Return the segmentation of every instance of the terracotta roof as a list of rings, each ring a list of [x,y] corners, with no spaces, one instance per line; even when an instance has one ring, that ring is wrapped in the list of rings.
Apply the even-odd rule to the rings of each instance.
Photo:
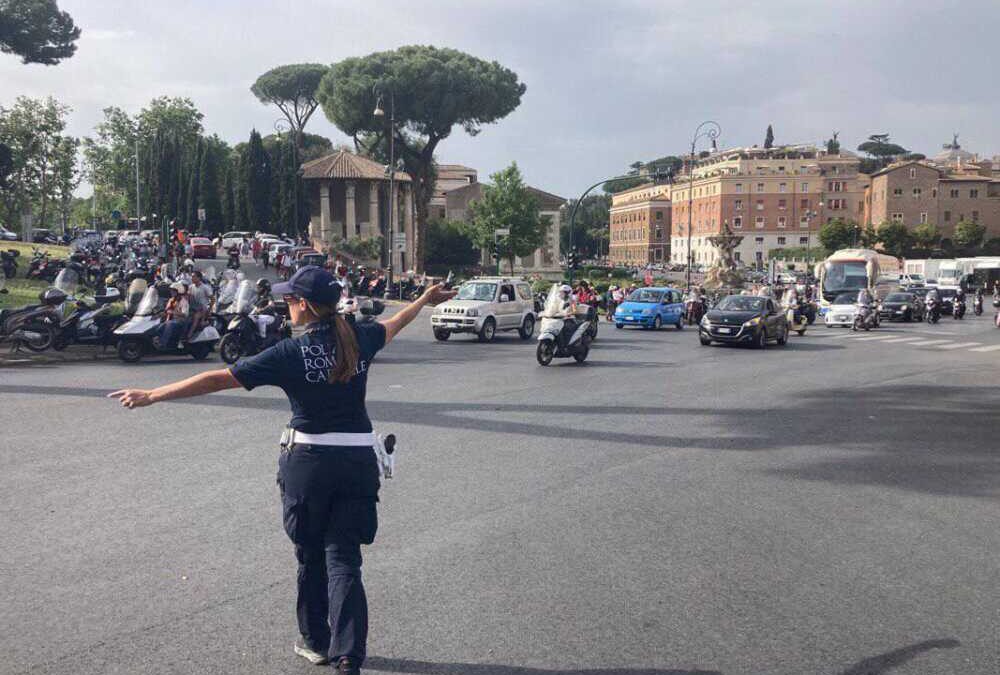
[[[439,171],[471,172],[476,173],[476,169],[462,165],[454,164],[438,164],[437,167]]]
[[[943,182],[954,182],[958,181],[977,182],[988,182],[994,179],[989,176],[967,174],[965,175],[946,175],[939,178]]]
[[[875,177],[903,168],[913,165],[915,165],[930,169],[937,172],[939,175],[943,175],[944,171],[940,168],[931,164],[925,160],[905,160],[890,164],[887,166],[871,174],[871,177]]]
[[[351,179],[388,180],[384,165],[367,158],[349,152],[345,150],[341,150],[332,154],[302,164],[302,178],[307,179]],[[408,182],[412,179],[406,172],[396,171],[396,181]]]
[[[562,207],[568,201],[564,198],[530,186],[524,187],[537,198],[539,206],[542,210],[556,210]]]

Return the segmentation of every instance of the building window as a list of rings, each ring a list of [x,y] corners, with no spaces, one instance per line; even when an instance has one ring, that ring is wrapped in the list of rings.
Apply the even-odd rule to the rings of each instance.
[[[740,262],[741,258],[740,253],[739,251],[735,251],[734,254],[734,258],[736,262]]]
[[[787,208],[785,199],[780,199],[778,202],[778,208],[782,210],[786,209]]]
[[[808,209],[810,203],[808,199],[803,199],[801,200],[800,201],[800,208],[803,209]]]
[[[763,228],[765,224],[765,220],[763,216],[758,216],[757,218],[756,216],[755,226],[758,228]]]
[[[808,228],[809,224],[809,220],[807,216],[802,216],[800,219],[800,227],[804,228]]]
[[[913,188],[912,193],[913,198],[920,198],[922,194],[922,189],[918,187],[919,188]]]
[[[891,217],[893,223],[902,223],[903,221],[903,214],[901,213],[893,213]]]
[[[742,210],[743,206],[743,202],[742,199],[738,199],[734,201],[734,209],[737,210]]]
[[[808,192],[809,186],[810,185],[806,182],[802,182],[804,183],[801,183],[801,191],[804,192]]]
[[[764,192],[764,183],[758,183],[757,186],[757,192]]]
[[[806,237],[799,237],[799,243],[800,245],[804,245],[808,244],[810,238]]]
[[[657,221],[662,221],[663,219],[663,212],[661,211],[657,211],[655,217]]]
[[[735,186],[735,192],[738,193],[742,193],[743,191],[743,187],[742,183],[736,183]]]
[[[658,227],[655,231],[655,237],[657,240],[662,239],[662,229]]]
[[[786,237],[780,235],[777,239],[777,245],[782,246],[786,244]]]
[[[943,213],[943,220],[946,222],[950,222],[951,218],[951,214],[950,210],[945,210]]]
[[[902,188],[894,188],[893,191],[893,195],[896,196],[901,196],[903,191],[902,192]]]
[[[779,186],[779,191],[780,193],[784,193],[787,191],[787,187],[786,183],[780,183]]]
[[[950,192],[950,197],[953,198],[958,198],[959,196],[959,190],[957,189],[951,189]]]
[[[932,198],[937,198],[937,194],[938,192],[937,188],[932,188],[931,194]]]
[[[784,216],[780,216],[777,220],[777,226],[780,228],[785,228],[786,226],[786,217]]]
[[[760,211],[764,209],[764,204],[763,200],[757,200],[756,205],[756,210]]]
[[[762,245],[764,241],[764,237],[756,237],[755,239],[755,243],[759,245]]]
[[[778,172],[780,173],[784,173],[785,169],[785,167],[783,166],[779,166],[778,168]]]
[[[972,213],[972,218],[973,222],[977,222],[979,218],[979,211],[977,210],[973,210]]]
[[[970,189],[970,193],[969,194],[970,198],[978,198],[978,189]]]
[[[739,229],[743,228],[742,227],[742,217],[740,216],[736,216],[733,221],[734,225],[734,228]]]
[[[919,218],[919,222],[922,224],[926,224],[928,221],[928,216],[927,212],[921,212]]]
[[[911,167],[909,171],[909,174],[911,179],[915,179],[916,177],[916,169],[915,167]]]

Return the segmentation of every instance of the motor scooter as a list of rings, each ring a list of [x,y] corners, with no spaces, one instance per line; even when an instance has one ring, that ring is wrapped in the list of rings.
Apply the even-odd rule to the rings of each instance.
[[[591,325],[589,321],[577,321],[575,317],[570,317],[568,311],[559,293],[559,285],[554,285],[546,302],[546,306],[541,315],[542,320],[536,353],[537,362],[543,366],[548,366],[554,358],[566,358],[571,357],[580,364],[585,361],[589,353],[591,338],[589,333]]]
[[[804,310],[803,303],[797,302],[786,307],[786,312],[787,322],[789,331],[795,331],[799,336],[803,336],[806,332],[809,323],[807,315]]]
[[[39,294],[40,304],[30,305],[15,309],[5,308],[0,310],[0,341],[9,341],[13,352],[23,346],[34,352],[41,352],[51,347],[61,316],[57,308],[65,302],[66,294],[56,288],[47,288]],[[9,293],[5,286],[5,278],[0,275],[0,294]]]
[[[926,301],[926,321],[930,324],[936,324],[940,319],[941,313],[940,302],[932,298],[928,298]]]
[[[855,313],[854,320],[852,326],[852,331],[864,330],[869,331],[873,328],[877,328],[877,311],[868,305],[860,305]]]
[[[282,339],[291,336],[291,328],[287,323],[284,316],[279,313],[262,315],[255,312],[257,293],[253,284],[248,280],[242,280],[231,308],[231,317],[226,327],[226,331],[219,343],[219,350],[222,360],[229,364],[235,363],[240,357],[254,355],[275,344]]]
[[[976,316],[982,315],[983,311],[983,298],[981,294],[977,293],[974,298],[973,309]]]
[[[953,319],[958,320],[963,319],[966,311],[966,303],[964,299],[961,299],[956,296],[952,303],[953,308],[952,313]]]
[[[219,340],[219,334],[213,325],[205,325],[190,340],[181,339],[176,346],[169,347],[160,342],[160,334],[165,321],[161,304],[160,292],[156,286],[147,289],[133,317],[114,331],[114,335],[118,338],[117,350],[119,358],[124,362],[131,363],[139,361],[143,355],[149,353],[169,355],[189,355],[198,360],[205,359]]]

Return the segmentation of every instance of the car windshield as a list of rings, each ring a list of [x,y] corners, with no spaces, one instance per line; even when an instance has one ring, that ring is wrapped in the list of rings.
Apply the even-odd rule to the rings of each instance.
[[[759,312],[763,310],[765,303],[765,298],[754,296],[742,296],[732,295],[724,298],[718,304],[715,309],[723,311],[737,311],[744,312],[748,311]]]
[[[460,287],[456,297],[460,300],[492,301],[495,295],[497,285],[495,283],[479,282],[468,282]]]
[[[842,293],[837,296],[833,302],[834,305],[852,305],[856,304],[858,295],[857,293]]]
[[[896,293],[892,293],[885,298],[885,302],[892,303],[905,303],[910,301],[913,296],[909,294]]]
[[[654,303],[660,303],[664,295],[663,291],[647,289],[637,289],[627,297],[630,302]]]
[[[849,290],[860,290],[868,285],[868,273],[865,261],[830,261],[825,264],[825,273],[823,281],[823,290],[829,292]]]
[[[909,273],[909,278],[913,281],[923,281],[925,277],[921,274],[914,273],[910,274]]]
[[[956,289],[943,289],[939,288],[938,291],[939,295],[942,299],[954,297],[956,294]]]

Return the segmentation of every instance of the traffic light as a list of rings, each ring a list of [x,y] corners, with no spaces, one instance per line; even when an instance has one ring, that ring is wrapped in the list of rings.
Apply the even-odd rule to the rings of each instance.
[[[567,259],[567,262],[570,269],[577,269],[579,261],[577,252],[574,250],[569,252]]]

